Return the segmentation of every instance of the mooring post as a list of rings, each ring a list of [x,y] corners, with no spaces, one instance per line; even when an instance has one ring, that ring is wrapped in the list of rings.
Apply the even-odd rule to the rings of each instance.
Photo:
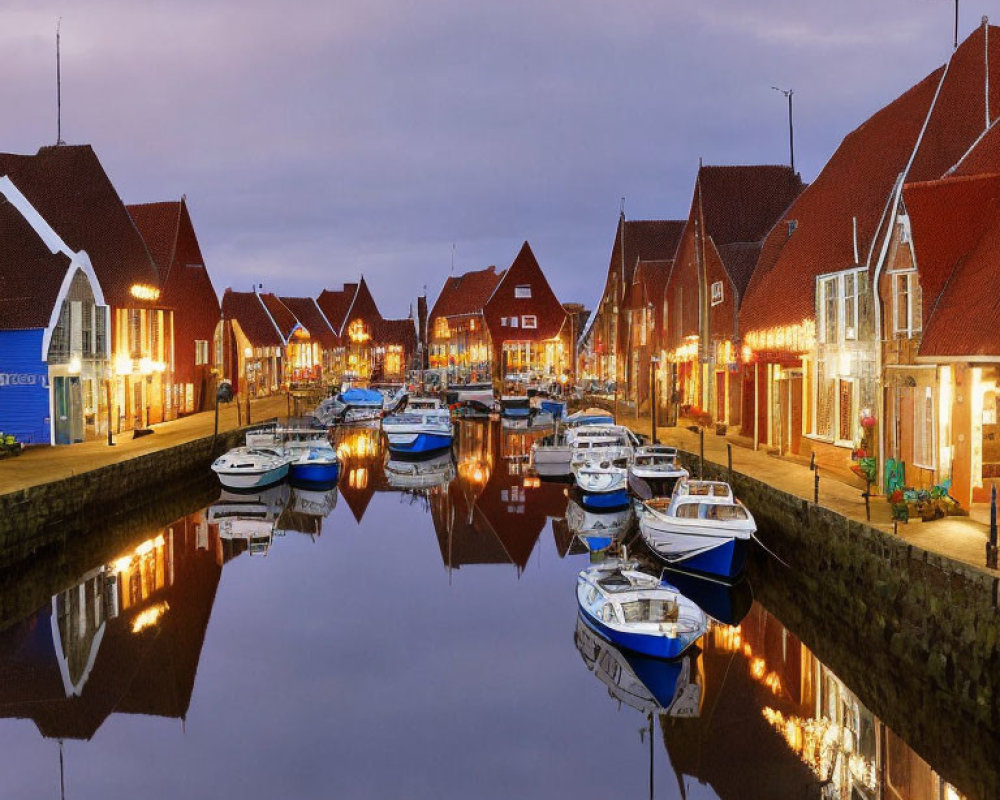
[[[809,468],[811,471],[815,471],[816,467],[815,458],[815,451],[811,451],[811,456]]]
[[[214,429],[211,449],[213,456],[218,433],[219,411],[219,406],[220,402],[217,396],[215,404],[214,421]]]
[[[866,513],[866,520],[870,522],[871,520],[870,498],[871,486],[871,480],[866,478],[866,489],[864,493],[864,497]]]
[[[700,426],[699,430],[700,446],[699,479],[704,479],[704,428]]]
[[[814,503],[818,505],[819,491],[819,485],[820,479],[818,469],[814,473]]]
[[[991,490],[990,521],[989,540],[986,546],[987,559],[986,564],[987,568],[997,569],[998,565],[998,542],[997,519],[997,492],[995,482]]]
[[[246,420],[248,427],[251,423],[251,398],[248,392],[246,403]]]
[[[728,475],[728,480],[731,486],[733,480],[733,475],[732,452],[732,444],[727,442],[727,453]]]
[[[237,411],[238,419],[238,427],[243,427],[243,423],[242,420],[243,416],[242,411],[242,405],[241,401],[239,397],[237,397],[236,402]]]

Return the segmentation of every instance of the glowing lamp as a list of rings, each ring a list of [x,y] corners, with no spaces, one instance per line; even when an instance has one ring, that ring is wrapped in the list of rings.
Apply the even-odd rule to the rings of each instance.
[[[154,364],[153,360],[147,357],[142,357],[139,362],[139,370],[142,375],[146,376],[150,376],[154,370]]]
[[[69,373],[72,375],[78,375],[81,371],[81,360],[77,355],[73,355],[70,360],[67,368]]]
[[[154,301],[160,298],[160,290],[153,286],[142,284],[135,284],[130,287],[129,293],[136,299],[147,301]]]
[[[115,360],[115,373],[120,376],[129,375],[133,370],[133,360],[126,354],[119,354]]]

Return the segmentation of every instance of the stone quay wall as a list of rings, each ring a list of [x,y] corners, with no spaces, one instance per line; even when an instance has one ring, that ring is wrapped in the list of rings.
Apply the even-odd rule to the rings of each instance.
[[[973,796],[1000,796],[1000,770],[996,761],[1000,731],[1000,579],[989,572],[909,544],[904,539],[778,489],[734,470],[731,481],[726,467],[705,460],[704,478],[732,482],[734,491],[756,517],[759,540],[788,566],[769,558],[763,567],[769,573],[761,585],[761,601],[858,695],[861,701],[930,763],[949,765],[955,774],[942,776],[957,786],[973,788]],[[697,475],[699,459],[695,453],[679,454],[690,472]],[[970,745],[968,731],[974,728],[984,733],[983,747]]]
[[[66,532],[86,528],[127,508],[136,506],[169,489],[172,484],[189,483],[200,475],[206,480],[215,480],[208,467],[217,456],[242,443],[246,428],[220,432],[216,438],[209,436],[141,455],[63,479],[30,487],[0,496],[0,569],[19,563],[37,552],[65,539]]]

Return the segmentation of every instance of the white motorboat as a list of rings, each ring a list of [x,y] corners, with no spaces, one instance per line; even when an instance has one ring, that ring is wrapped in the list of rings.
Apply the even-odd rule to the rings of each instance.
[[[339,460],[336,450],[330,445],[328,428],[314,416],[281,419],[252,429],[246,433],[246,446],[251,447],[264,447],[282,451],[289,457],[289,479],[298,485],[327,488],[336,484],[339,474]]]
[[[750,512],[733,494],[730,486],[723,482],[684,479],[678,481],[670,498],[654,498],[642,501],[636,507],[641,535],[652,551],[671,565],[728,579],[738,576],[744,569],[750,541],[757,527]]]
[[[572,447],[571,460],[571,468],[588,461],[618,461],[624,459],[626,463],[631,461],[639,441],[626,426],[612,425],[585,425],[571,429],[567,434],[567,440]]]
[[[588,626],[616,646],[656,658],[675,658],[681,655],[706,632],[708,624],[707,616],[695,603],[682,595],[676,588],[657,577],[641,571],[637,563],[612,559],[583,569],[578,575],[577,596],[582,618]]]
[[[454,434],[450,411],[443,407],[411,410],[408,406],[407,409],[384,417],[382,421],[382,429],[386,436],[389,451],[394,455],[400,457],[424,457],[450,449]]]
[[[572,469],[575,482],[580,492],[580,503],[589,510],[612,510],[624,508],[629,505],[627,490],[628,467],[625,459],[613,460],[574,462]]]
[[[401,408],[409,394],[405,387],[385,391],[353,387],[321,402],[313,414],[323,423],[329,425],[369,421],[378,419]]]
[[[238,447],[232,449],[215,460],[211,466],[224,487],[237,490],[251,490],[266,487],[279,482],[287,476],[291,459],[283,449],[270,447]]]
[[[658,496],[663,497],[671,495],[674,487],[679,480],[689,477],[689,472],[677,462],[677,448],[663,445],[646,445],[636,448],[632,462],[629,467],[629,487],[639,498],[648,499]]]
[[[566,417],[563,424],[569,428],[585,425],[612,425],[616,423],[613,416],[610,412],[597,408],[592,407],[572,413]]]
[[[542,477],[563,477],[571,475],[571,465],[572,447],[564,430],[557,431],[533,442],[531,448],[531,463],[534,470]]]

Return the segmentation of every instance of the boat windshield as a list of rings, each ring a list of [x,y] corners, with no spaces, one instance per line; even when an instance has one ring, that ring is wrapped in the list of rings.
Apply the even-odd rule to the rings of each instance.
[[[702,519],[714,521],[724,521],[745,520],[749,518],[747,512],[743,505],[711,503],[696,503],[692,502],[683,504],[678,507],[676,516],[680,518],[693,519]]]
[[[679,617],[679,606],[674,598],[644,598],[638,600],[622,603],[621,608],[625,622],[676,622]]]

